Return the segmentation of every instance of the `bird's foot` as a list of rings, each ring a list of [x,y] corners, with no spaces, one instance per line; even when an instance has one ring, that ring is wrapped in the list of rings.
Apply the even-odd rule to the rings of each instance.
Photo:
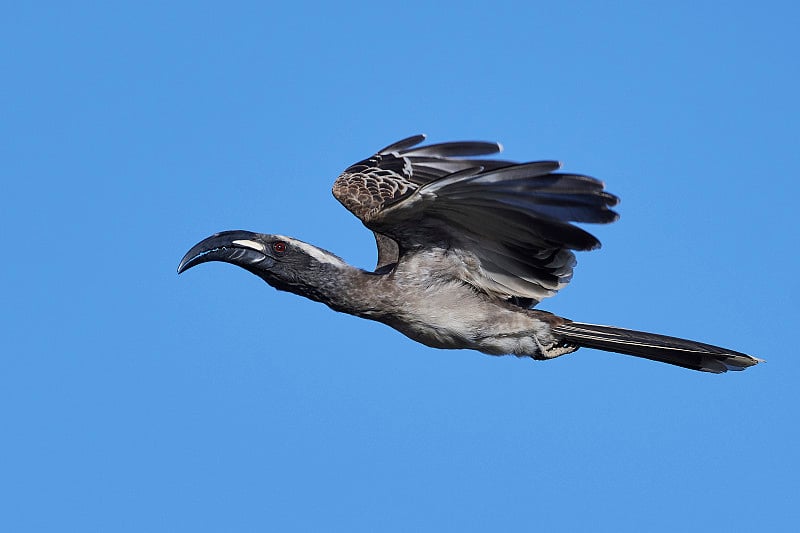
[[[534,359],[539,360],[544,360],[551,359],[574,352],[579,348],[579,346],[562,341],[544,346],[537,338],[536,340],[539,349],[539,353],[533,356]]]

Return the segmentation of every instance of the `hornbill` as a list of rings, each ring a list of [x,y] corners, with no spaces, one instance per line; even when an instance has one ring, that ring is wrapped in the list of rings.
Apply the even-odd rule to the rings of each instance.
[[[570,281],[576,261],[573,251],[588,251],[601,246],[597,238],[570,223],[611,223],[619,217],[612,209],[619,198],[605,191],[603,182],[588,176],[557,172],[561,164],[555,161],[519,162],[480,158],[503,150],[499,143],[467,141],[418,146],[426,137],[418,135],[396,142],[346,169],[333,184],[333,196],[374,232],[378,253],[377,267],[371,272],[351,266],[330,252],[290,237],[237,230],[217,233],[193,246],[180,262],[178,273],[207,261],[223,261],[242,267],[277,288],[326,304],[334,310],[385,323],[417,341],[434,348],[471,349],[494,355],[509,354],[547,360],[585,347],[636,356],[701,371],[720,373],[756,365],[760,359],[738,352],[698,342],[615,327],[580,323],[532,308],[544,298],[552,296]]]

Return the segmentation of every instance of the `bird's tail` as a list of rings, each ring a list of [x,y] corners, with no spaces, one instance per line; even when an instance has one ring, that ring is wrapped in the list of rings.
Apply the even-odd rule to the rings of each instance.
[[[739,371],[763,361],[752,356],[715,346],[678,338],[608,326],[588,324],[576,322],[567,322],[553,328],[553,333],[569,344],[635,356],[697,370],[716,373],[723,373],[729,370]]]

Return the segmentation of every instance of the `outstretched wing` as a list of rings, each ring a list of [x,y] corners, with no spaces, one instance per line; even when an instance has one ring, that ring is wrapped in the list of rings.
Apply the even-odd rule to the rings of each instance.
[[[552,295],[569,282],[576,261],[571,250],[589,250],[599,247],[599,240],[569,222],[605,223],[615,221],[618,215],[609,208],[618,202],[616,197],[604,191],[602,182],[586,176],[554,172],[561,166],[558,162],[546,161],[518,164],[507,161],[468,159],[462,158],[499,152],[501,148],[497,143],[465,142],[436,144],[413,149],[425,137],[416,136],[391,145],[371,158],[351,166],[335,182],[333,191],[336,198],[375,232],[379,248],[379,269],[398,260],[382,252],[381,241],[394,240],[399,246],[399,252],[442,245],[462,255],[467,266],[464,280],[487,293],[526,306]]]
[[[406,198],[423,185],[457,172],[475,168],[497,168],[515,164],[509,161],[496,160],[462,159],[466,156],[477,156],[498,153],[503,149],[498,143],[473,141],[442,143],[412,148],[425,140],[425,135],[417,135],[402,140],[385,147],[369,158],[356,163],[347,168],[334,183],[332,193],[341,203],[364,223],[387,206]],[[377,271],[398,262],[398,246],[395,240],[380,233],[374,232],[378,254]]]

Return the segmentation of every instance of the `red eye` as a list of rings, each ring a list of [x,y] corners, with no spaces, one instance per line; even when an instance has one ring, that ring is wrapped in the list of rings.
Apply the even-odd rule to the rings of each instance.
[[[286,249],[286,243],[282,241],[278,241],[272,244],[273,251],[280,254],[285,253]]]

